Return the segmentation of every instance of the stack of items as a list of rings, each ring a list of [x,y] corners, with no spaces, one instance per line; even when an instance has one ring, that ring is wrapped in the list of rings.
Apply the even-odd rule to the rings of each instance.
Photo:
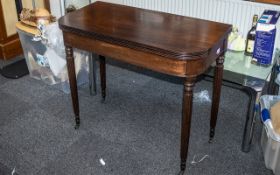
[[[265,10],[258,20],[258,15],[254,15],[253,19],[253,23],[252,27],[248,33],[246,43],[245,55],[252,56],[252,62],[255,63],[265,66],[270,66],[273,62],[272,58],[274,57],[275,44],[276,32],[276,26],[279,18],[280,12],[278,11],[269,10]]]
[[[277,28],[276,28],[280,14],[280,12],[271,10],[265,10],[262,15],[258,19],[258,15],[253,15],[253,21],[252,26],[247,35],[247,39],[242,38],[240,33],[238,32],[237,28],[233,28],[232,32],[228,39],[228,49],[232,51],[244,51],[244,59],[252,61],[252,63],[264,66],[269,66],[275,62],[272,58],[274,58],[276,48],[275,45],[276,34]]]
[[[68,74],[66,66],[65,53],[63,38],[62,34],[54,17],[45,9],[40,8],[35,10],[23,9],[20,15],[20,21],[16,25],[17,29],[24,52],[24,54],[31,77],[36,79],[41,80],[50,85],[58,84],[62,84],[62,90],[67,93],[69,92]],[[89,55],[85,52],[75,50],[74,54],[78,84],[82,84],[88,82],[88,59]]]
[[[275,175],[280,175],[280,94],[276,96],[265,95],[260,98],[261,114],[261,118],[264,124],[261,140],[261,144],[264,156],[265,164],[267,168],[272,170]],[[258,63],[265,66],[269,65],[275,61],[279,66],[279,55],[276,60],[272,60],[273,55],[275,47],[276,29],[276,25],[280,15],[280,12],[277,11],[265,10],[259,20],[256,28],[254,48],[253,54],[253,60]],[[279,86],[280,80],[280,73],[275,81]]]
[[[255,39],[253,55],[253,60],[262,65],[267,66],[273,63],[272,59],[274,55],[275,46],[276,30],[276,26],[280,15],[280,11],[265,10],[258,21],[258,23],[256,29]]]

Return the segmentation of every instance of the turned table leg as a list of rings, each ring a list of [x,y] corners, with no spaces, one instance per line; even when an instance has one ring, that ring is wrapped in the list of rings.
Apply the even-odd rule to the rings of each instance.
[[[193,89],[196,77],[192,77],[190,78],[186,78],[184,82],[183,102],[182,111],[181,133],[181,151],[180,155],[181,159],[181,172],[184,172],[186,168],[186,163],[188,151],[189,142],[190,132],[191,122],[193,97]]]
[[[212,103],[211,113],[210,128],[210,137],[209,142],[211,143],[213,139],[215,134],[215,130],[217,119],[218,112],[220,99],[221,90],[223,74],[223,70],[224,56],[220,56],[220,57],[216,59],[216,64],[214,78],[213,86]]]
[[[73,55],[73,51],[72,47],[67,46],[65,47],[66,53],[66,57],[68,73],[69,80],[71,93],[73,109],[74,111],[76,124],[75,129],[78,129],[80,124],[79,111],[79,102],[78,98],[77,83],[75,69],[75,64]]]
[[[100,55],[99,57],[100,63],[100,76],[101,84],[102,96],[102,100],[104,103],[106,96],[106,61],[105,57]]]

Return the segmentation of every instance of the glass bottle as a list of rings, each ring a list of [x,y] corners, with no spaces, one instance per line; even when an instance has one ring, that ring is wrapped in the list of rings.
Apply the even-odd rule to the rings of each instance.
[[[253,20],[252,27],[249,31],[247,35],[246,46],[245,51],[245,55],[250,56],[252,56],[254,48],[255,40],[256,32],[256,28],[258,19],[258,15],[254,15]]]

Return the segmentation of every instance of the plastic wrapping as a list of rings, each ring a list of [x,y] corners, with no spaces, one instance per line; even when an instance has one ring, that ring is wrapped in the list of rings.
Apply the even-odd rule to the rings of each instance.
[[[65,49],[64,44],[62,31],[60,30],[57,22],[51,24],[46,26],[43,35],[44,35],[43,38],[47,38],[47,41],[45,41],[48,47],[54,50],[54,52],[56,52],[58,56],[62,57],[60,58],[65,58]]]
[[[275,132],[271,122],[270,113],[270,108],[276,103],[280,101],[280,96],[277,96],[265,95],[260,98],[261,114],[261,119],[264,124],[264,126],[267,131],[267,133],[269,136],[270,137],[276,141],[280,142],[280,135]]]
[[[202,91],[195,93],[194,92],[194,96],[193,101],[195,102],[202,103],[207,102],[211,102],[211,97],[210,99],[209,92],[206,90],[202,90]]]
[[[228,49],[232,51],[237,51],[241,52],[245,50],[245,40],[239,32],[237,27],[235,26],[233,26],[232,32],[230,34],[228,38]]]
[[[263,121],[264,125],[262,133],[261,142],[261,144],[264,156],[265,164],[267,168],[272,170],[273,171],[275,175],[280,175],[280,136],[274,131],[273,126],[271,122],[270,115],[270,108],[275,104],[280,101],[280,96],[275,96],[265,95],[260,98],[261,114],[261,120]]]
[[[41,32],[41,36],[35,36],[24,31],[18,30],[19,35],[30,74],[31,77],[36,79],[41,80],[50,85],[58,84],[62,84],[62,90],[66,93],[70,93],[69,87],[65,51],[62,33],[58,26],[58,22],[45,26],[39,26]],[[88,74],[89,70],[88,65],[89,55],[87,52],[75,49],[74,50],[75,66],[76,70],[77,80],[78,85],[80,85],[88,82]]]

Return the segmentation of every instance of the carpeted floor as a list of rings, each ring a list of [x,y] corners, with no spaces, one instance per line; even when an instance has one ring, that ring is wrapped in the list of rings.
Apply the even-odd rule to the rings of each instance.
[[[95,97],[89,95],[88,86],[81,87],[79,91],[80,97],[81,125],[80,130],[74,130],[74,119],[70,96],[53,87],[46,85],[42,82],[31,78],[27,76],[17,80],[10,80],[0,77],[0,175],[12,174],[13,169],[19,175],[149,175],[175,175],[179,169],[179,154],[182,87],[180,80],[158,74],[137,69],[133,71],[128,70],[122,66],[117,66],[114,62],[107,66],[107,98],[105,104],[101,103],[100,89],[98,84],[98,93]],[[191,175],[272,175],[271,171],[265,168],[263,157],[260,146],[261,122],[257,122],[251,153],[244,153],[240,151],[248,99],[247,95],[235,89],[223,87],[215,139],[212,145],[208,143],[210,107],[211,102],[202,102],[196,99],[194,103],[190,143],[186,174]],[[201,81],[195,87],[195,93],[205,90],[211,91],[211,82]],[[192,160],[197,161],[206,155],[208,155],[202,162],[194,164]],[[127,69],[135,69],[133,66]]]

